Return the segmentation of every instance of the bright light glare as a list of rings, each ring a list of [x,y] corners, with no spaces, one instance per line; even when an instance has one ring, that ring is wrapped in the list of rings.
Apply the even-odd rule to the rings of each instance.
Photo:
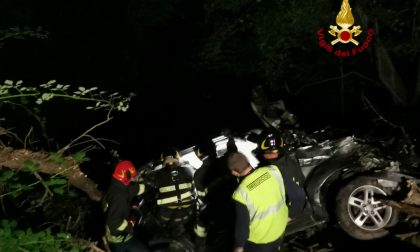
[[[258,166],[259,162],[252,152],[252,151],[256,149],[258,145],[255,143],[241,139],[235,139],[235,143],[237,147],[239,152],[243,153],[248,159],[252,167],[256,168]]]
[[[181,158],[181,162],[182,164],[184,160],[185,161],[187,162],[196,169],[200,168],[203,162],[196,156],[195,152],[191,152],[184,154]]]

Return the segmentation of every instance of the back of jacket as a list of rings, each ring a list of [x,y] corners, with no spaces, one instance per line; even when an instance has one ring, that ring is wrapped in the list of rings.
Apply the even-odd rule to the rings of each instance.
[[[190,169],[186,167],[175,164],[166,166],[159,170],[154,174],[154,185],[157,191],[157,205],[167,207],[187,207],[193,203],[194,195],[194,190],[193,175]]]

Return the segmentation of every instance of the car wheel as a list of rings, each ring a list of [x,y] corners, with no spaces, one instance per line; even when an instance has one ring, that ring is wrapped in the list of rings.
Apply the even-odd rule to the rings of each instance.
[[[364,240],[369,240],[383,237],[389,234],[388,228],[396,224],[398,220],[399,213],[391,207],[382,203],[378,198],[378,195],[386,196],[388,193],[376,180],[371,178],[360,177],[351,181],[339,190],[336,200],[336,216],[339,224],[344,231],[349,235],[357,239]]]

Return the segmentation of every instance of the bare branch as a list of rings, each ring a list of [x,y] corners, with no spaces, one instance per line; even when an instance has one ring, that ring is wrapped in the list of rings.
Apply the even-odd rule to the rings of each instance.
[[[400,127],[384,118],[375,108],[368,98],[362,92],[362,99],[368,106],[379,118],[381,120],[393,127],[396,128],[400,128]]]
[[[69,149],[79,145],[87,144],[91,142],[95,142],[96,143],[104,149],[105,149],[105,146],[100,142],[102,141],[106,141],[115,144],[119,144],[118,142],[111,139],[101,138],[93,138],[93,137],[89,135],[87,135],[93,139],[89,140],[88,140],[74,144],[69,148]],[[93,149],[92,147],[91,149]]]
[[[26,134],[24,142],[24,149],[28,148],[27,147],[27,142],[29,138],[31,133],[32,133],[33,129],[33,127],[31,127],[27,134]]]
[[[47,193],[51,196],[53,196],[53,194],[46,183],[45,183],[43,179],[39,174],[39,173],[35,171],[34,174],[35,176],[40,182],[44,187],[46,191],[46,193]]]
[[[295,95],[299,94],[302,90],[311,86],[312,86],[329,82],[331,81],[343,79],[350,76],[355,75],[363,79],[373,83],[378,84],[378,82],[358,72],[357,72],[352,71],[345,74],[341,74],[338,76],[325,79],[317,81],[304,84],[295,92],[290,91],[290,94]]]
[[[389,54],[381,42],[379,38],[376,38],[374,49],[374,53],[376,58],[376,67],[378,71],[378,76],[381,81],[390,93],[394,101],[398,105],[405,106],[407,105],[408,91],[395,67]]]
[[[22,143],[24,142],[15,134],[10,130],[12,129],[7,129],[0,127],[0,136],[3,135],[4,135],[15,138],[18,141]]]
[[[98,127],[107,123],[114,118],[110,117],[110,111],[107,116],[106,120],[105,120],[101,122],[96,124],[87,130],[75,139],[72,141],[67,145],[58,151],[58,153],[62,154],[63,153],[70,148],[79,140],[84,137],[92,137],[88,134],[92,131]]]
[[[26,106],[22,104],[13,102],[11,101],[2,101],[5,103],[11,104],[11,105],[19,107],[23,109],[27,113],[33,117],[37,122],[42,131],[42,135],[45,139],[47,144],[48,144],[48,147],[50,147],[50,142],[45,128],[42,122],[42,120],[40,116]],[[23,142],[20,140],[19,138],[20,142]],[[26,148],[26,147],[27,146],[23,147]],[[26,139],[25,142],[26,144]]]

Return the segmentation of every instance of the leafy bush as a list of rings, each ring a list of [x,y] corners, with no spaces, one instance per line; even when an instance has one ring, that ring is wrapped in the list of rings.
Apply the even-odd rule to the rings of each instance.
[[[0,251],[29,251],[33,252],[54,251],[69,251],[73,252],[80,251],[87,251],[79,241],[73,238],[70,234],[62,233],[53,234],[49,229],[37,232],[33,232],[31,228],[24,230],[17,229],[17,222],[15,221],[2,220],[0,226]]]

